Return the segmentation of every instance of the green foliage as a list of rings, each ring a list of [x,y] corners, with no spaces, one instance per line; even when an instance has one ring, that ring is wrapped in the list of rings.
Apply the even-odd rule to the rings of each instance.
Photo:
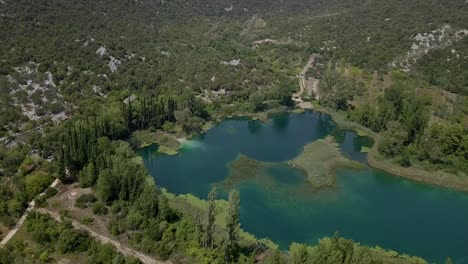
[[[399,155],[403,153],[404,149],[404,142],[406,142],[408,138],[408,134],[403,128],[400,123],[396,122],[397,121],[393,121],[388,123],[386,131],[382,135],[382,139],[379,143],[378,148],[379,152],[383,154],[385,157],[389,157],[391,158]]]
[[[97,174],[95,166],[93,162],[91,162],[80,172],[79,177],[80,186],[84,188],[86,188],[94,185],[97,179]]]
[[[92,210],[93,214],[100,215],[104,215],[108,213],[108,210],[104,203],[100,202],[98,202],[93,205]]]
[[[140,261],[133,258],[127,258],[117,252],[111,245],[107,244],[103,245],[93,240],[86,232],[77,230],[73,228],[70,222],[57,222],[47,215],[41,214],[34,211],[28,215],[24,225],[25,233],[21,236],[16,238],[5,246],[0,249],[0,263],[4,264],[15,263],[55,263],[62,259],[64,255],[68,258],[76,258],[85,263],[114,263],[140,263]],[[87,252],[84,254],[79,254],[82,252]]]
[[[85,225],[89,225],[93,223],[94,222],[94,218],[89,216],[87,216],[83,217],[80,221],[81,223]]]
[[[292,256],[292,263],[295,264],[300,264],[309,263],[309,254],[307,246],[305,244],[301,244],[293,243],[290,247],[290,252]]]
[[[42,172],[33,172],[33,173],[27,176],[26,175],[25,184],[25,190],[28,195],[29,200],[33,198],[35,196],[39,194],[48,187],[53,180],[52,176],[46,173]]]
[[[55,174],[77,176],[82,187],[94,187],[100,200],[112,206],[112,214],[109,226],[112,234],[121,234],[129,228],[135,229],[135,240],[151,252],[157,252],[166,258],[175,252],[191,248],[213,262],[236,259],[238,248],[229,241],[224,252],[200,249],[199,245],[203,238],[188,234],[196,234],[195,228],[186,217],[172,208],[154,185],[146,182],[148,175],[141,165],[135,164],[133,151],[126,144],[114,140],[126,139],[136,129],[171,129],[182,127],[187,134],[201,130],[205,120],[237,112],[261,111],[281,105],[292,106],[291,93],[298,90],[296,76],[309,54],[319,52],[323,56],[311,74],[321,80],[322,103],[335,109],[348,110],[353,96],[365,94],[362,84],[353,77],[376,70],[380,76],[388,70],[388,65],[407,53],[413,41],[411,37],[420,32],[428,32],[448,23],[456,30],[468,24],[463,1],[450,1],[442,5],[436,1],[357,1],[312,1],[294,0],[278,3],[240,0],[232,12],[225,12],[227,1],[189,2],[183,5],[170,1],[162,5],[149,1],[71,1],[65,5],[62,1],[6,1],[2,8],[0,60],[0,137],[24,131],[48,121],[47,114],[65,111],[70,120],[55,128],[44,127],[45,134],[31,132],[24,141],[31,147],[19,143],[16,147],[0,147],[0,175],[15,179],[12,186],[0,185],[0,221],[11,225],[24,210],[30,198],[43,190]],[[466,37],[429,52],[414,62],[409,72],[394,71],[391,77],[399,82],[415,81],[410,85],[389,87],[376,104],[359,107],[350,113],[353,119],[375,131],[384,131],[379,146],[380,153],[406,166],[415,162],[428,163],[432,166],[458,172],[467,172],[466,131],[461,123],[466,115],[465,97],[458,97],[453,105],[453,114],[448,106],[443,116],[453,121],[433,124],[427,129],[430,111],[426,101],[412,92],[421,85],[466,95]],[[87,248],[92,254],[88,263],[122,262],[122,257],[112,253],[110,248],[100,250],[91,245]],[[36,169],[37,164],[25,158],[32,149],[37,149],[42,157],[54,156],[52,172]],[[350,244],[339,241],[332,246],[323,246],[323,250],[349,260]],[[343,77],[334,69],[322,66],[334,61],[352,64],[350,77]],[[35,111],[42,119],[29,121],[18,104],[40,104]],[[43,83],[49,72],[56,86],[33,92],[28,82]],[[237,212],[234,204],[229,211],[229,240],[235,238]],[[245,22],[255,13],[267,21],[265,28],[251,28]],[[28,246],[17,244],[14,250],[30,264]],[[57,238],[38,226],[37,240],[52,241]],[[38,66],[29,74],[21,73],[17,69],[32,63]],[[279,44],[251,44],[263,38],[277,39]],[[115,72],[108,67],[112,57],[120,62]],[[201,98],[214,92],[220,92],[206,103]],[[236,66],[221,63],[239,58],[240,64]],[[2,251],[0,259],[11,259],[8,251]],[[238,257],[238,261],[251,261],[249,254]],[[42,259],[46,260],[54,253],[44,250]],[[101,56],[95,52],[103,46],[107,53]],[[95,201],[84,201],[76,206],[88,206]],[[389,12],[395,10],[391,18],[385,19]],[[323,257],[323,263],[336,259]],[[74,241],[63,241],[74,247]],[[76,241],[84,238],[78,234]]]
[[[213,187],[210,191],[208,195],[208,203],[207,216],[205,230],[205,236],[204,247],[207,248],[213,248],[213,241],[214,225],[216,218],[216,200],[217,192],[216,187]]]
[[[76,207],[82,208],[86,208],[95,203],[97,200],[96,196],[92,194],[84,194],[82,195],[76,199],[75,204]]]
[[[432,125],[426,132],[419,144],[418,153],[417,155],[419,159],[428,160],[433,164],[442,166],[450,171],[457,173],[458,172],[462,172],[468,175],[468,163],[466,162],[468,158],[468,131],[460,125],[452,125],[436,124],[438,123]]]
[[[135,206],[137,209],[145,219],[154,219],[158,217],[159,213],[159,194],[157,189],[155,185],[153,184],[146,184],[144,188],[142,193],[140,195],[135,204]]]
[[[349,80],[343,77],[334,70],[329,67],[326,71],[319,84],[319,93],[321,96],[321,102],[327,105],[340,110],[344,110],[348,109],[348,101],[352,100],[353,96],[353,88],[351,84],[351,80]]]
[[[61,253],[82,252],[87,250],[89,246],[91,241],[88,234],[83,231],[78,231],[71,229],[62,230],[57,242],[58,244],[58,251]]]
[[[105,202],[111,202],[118,199],[126,201],[135,201],[141,192],[142,192],[145,185],[145,178],[147,174],[146,170],[142,166],[141,164],[137,164],[127,158],[127,157],[116,154],[115,155],[105,157],[108,163],[99,173],[96,187],[99,197]],[[122,150],[125,150],[129,146],[125,146]]]
[[[325,238],[320,240],[317,246],[311,247],[301,244],[294,243],[290,246],[289,253],[291,257],[291,263],[312,263],[335,264],[351,264],[355,263],[366,264],[372,264],[383,263],[383,262],[375,258],[372,254],[369,248],[360,245],[355,243],[351,240],[340,238],[336,233],[333,238]]]
[[[270,251],[266,258],[265,257],[264,263],[267,264],[285,264],[286,262],[283,257],[281,253],[282,252],[277,249],[275,250]]]
[[[52,197],[56,195],[57,193],[58,195],[58,190],[56,188],[52,187],[48,187],[45,191],[45,193],[44,197],[47,199]]]
[[[51,218],[45,215],[40,214],[36,213],[30,213],[27,218],[25,225],[25,230],[30,233],[33,241],[40,244],[46,244],[56,240],[60,234],[60,230],[56,228],[55,224]]]
[[[240,213],[239,211],[240,195],[238,190],[234,189],[229,193],[228,206],[228,212],[226,222],[227,235],[227,239],[224,246],[225,247],[224,252],[225,250],[224,256],[225,260],[229,262],[235,262],[239,256],[239,239],[238,234],[240,226]]]

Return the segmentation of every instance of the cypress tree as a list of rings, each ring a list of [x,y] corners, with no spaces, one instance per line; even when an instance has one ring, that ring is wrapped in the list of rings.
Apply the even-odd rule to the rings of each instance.
[[[214,225],[216,214],[216,203],[215,198],[216,200],[217,192],[216,187],[213,187],[210,192],[208,196],[208,204],[207,217],[207,221],[205,229],[206,234],[205,241],[205,248],[209,248],[207,247],[213,248],[213,241]]]
[[[239,191],[234,189],[230,192],[228,202],[228,209],[227,222],[226,220],[227,226],[227,240],[225,246],[225,260],[228,262],[236,262],[239,255],[238,234],[238,230],[240,226],[240,214],[239,210],[240,196]]]

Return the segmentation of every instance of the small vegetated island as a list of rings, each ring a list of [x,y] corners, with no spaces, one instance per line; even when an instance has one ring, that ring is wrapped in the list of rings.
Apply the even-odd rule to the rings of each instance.
[[[307,180],[311,183],[314,188],[318,189],[328,187],[332,187],[335,183],[336,179],[335,174],[336,170],[340,168],[352,168],[361,169],[365,167],[365,165],[347,158],[343,155],[333,137],[329,136],[324,139],[320,139],[306,145],[301,154],[290,161],[290,164],[304,171],[307,176]]]
[[[350,168],[361,169],[366,166],[359,162],[351,160],[345,157],[340,150],[335,140],[332,136],[328,136],[324,139],[319,139],[306,145],[298,156],[289,161],[286,161],[281,163],[267,162],[256,160],[244,155],[240,155],[233,161],[229,163],[229,176],[220,183],[221,186],[228,189],[236,187],[244,181],[249,181],[253,180],[259,182],[264,186],[268,185],[268,181],[269,169],[286,165],[290,166],[299,170],[306,176],[306,181],[316,190],[334,186],[336,179],[336,170],[343,168]]]

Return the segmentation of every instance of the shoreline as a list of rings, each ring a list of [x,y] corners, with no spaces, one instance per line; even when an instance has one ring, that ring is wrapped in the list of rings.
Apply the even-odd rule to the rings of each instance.
[[[354,131],[361,136],[366,136],[373,139],[374,143],[367,155],[367,161],[372,168],[379,169],[395,176],[426,184],[461,191],[468,192],[468,178],[464,179],[454,174],[442,171],[429,171],[415,167],[410,167],[406,168],[391,162],[387,160],[381,159],[377,151],[378,143],[379,145],[380,135],[373,131],[354,122],[348,120],[339,113],[319,106],[313,106],[312,103],[310,108],[304,108],[300,107],[297,109],[302,109],[314,111],[329,115],[332,119],[341,129]]]
[[[357,123],[350,121],[340,113],[320,106],[309,102],[305,108],[303,104],[296,105],[295,108],[270,111],[258,113],[238,113],[228,116],[219,116],[205,124],[204,128],[199,132],[190,134],[182,137],[166,132],[162,132],[175,138],[179,145],[174,151],[170,151],[169,155],[176,155],[182,144],[191,139],[195,134],[203,134],[223,121],[230,119],[243,118],[264,122],[271,118],[274,114],[285,113],[298,113],[306,111],[312,111],[329,115],[335,124],[341,129],[355,132],[360,136],[365,136],[370,138],[375,142],[367,154],[367,159],[369,166],[386,172],[395,176],[411,180],[422,183],[461,191],[468,192],[468,178],[464,179],[454,174],[442,171],[429,171],[415,167],[410,167],[406,168],[381,158],[377,152],[377,148],[380,138],[379,134]],[[166,153],[163,149],[162,153]],[[149,143],[154,144],[155,142]]]
[[[415,167],[408,167],[408,168],[383,160],[377,153],[377,148],[378,142],[376,141],[367,156],[368,163],[372,167],[386,172],[393,175],[418,182],[435,186],[461,191],[468,192],[468,179],[464,179],[454,174],[449,173],[442,171],[427,171],[423,169]]]

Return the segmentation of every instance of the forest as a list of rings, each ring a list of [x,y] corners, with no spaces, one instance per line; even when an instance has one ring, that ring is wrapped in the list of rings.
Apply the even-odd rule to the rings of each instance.
[[[325,238],[314,246],[292,244],[288,252],[271,250],[259,242],[245,241],[239,238],[239,193],[230,194],[226,234],[213,227],[215,191],[209,196],[207,217],[200,223],[186,212],[175,209],[136,157],[135,150],[138,145],[131,133],[142,130],[174,132],[188,137],[203,130],[204,125],[233,116],[255,116],[294,108],[292,94],[300,89],[297,77],[311,53],[319,54],[315,67],[305,74],[319,80],[319,100],[307,99],[313,104],[334,112],[377,133],[381,139],[377,149],[382,159],[396,165],[450,173],[462,178],[468,177],[468,18],[464,1],[433,0],[347,1],[224,1],[91,1],[87,0],[13,1],[0,1],[0,218],[2,236],[17,222],[32,199],[44,204],[56,191],[48,187],[56,178],[93,190],[96,194],[80,198],[82,206],[112,218],[107,229],[116,236],[128,234],[133,247],[162,259],[176,259],[206,263],[254,263],[260,253],[267,252],[263,263],[382,263],[381,253],[342,237]],[[85,263],[106,263],[110,258],[116,263],[138,263],[74,230],[65,222],[58,224],[44,214],[30,213],[23,236],[0,251],[0,263],[47,262],[50,255],[87,253]]]

